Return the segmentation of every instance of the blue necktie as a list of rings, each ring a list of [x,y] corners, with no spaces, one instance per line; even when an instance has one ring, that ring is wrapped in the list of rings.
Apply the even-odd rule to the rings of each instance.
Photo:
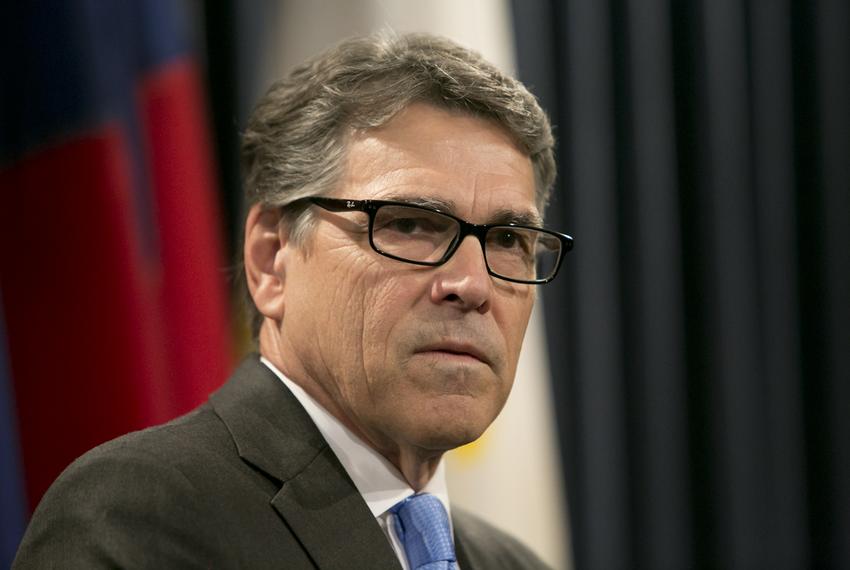
[[[411,570],[456,570],[457,566],[452,537],[447,513],[441,501],[433,495],[425,493],[411,496],[392,507],[392,512],[396,514],[395,521],[396,534],[402,541]]]

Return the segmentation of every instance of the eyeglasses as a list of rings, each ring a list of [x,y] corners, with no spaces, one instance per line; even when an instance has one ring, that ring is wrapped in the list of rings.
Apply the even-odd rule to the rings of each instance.
[[[369,217],[369,241],[372,248],[382,256],[409,263],[427,266],[438,266],[447,263],[467,235],[474,235],[481,244],[489,274],[508,281],[529,284],[540,284],[549,282],[556,276],[565,253],[573,248],[573,240],[571,236],[540,228],[514,224],[474,224],[452,215],[428,207],[395,201],[338,199],[322,197],[309,197],[292,203],[306,201],[333,212],[358,211],[367,213]]]

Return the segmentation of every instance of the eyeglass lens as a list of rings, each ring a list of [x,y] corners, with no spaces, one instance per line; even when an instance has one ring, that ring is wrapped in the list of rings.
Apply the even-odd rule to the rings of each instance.
[[[384,205],[376,211],[372,229],[372,239],[375,247],[388,254],[410,261],[432,263],[440,262],[453,245],[460,231],[460,225],[456,220],[440,213],[422,209],[397,205]],[[489,229],[485,238],[485,256],[488,266],[492,272],[511,279],[526,280],[548,279],[555,271],[561,245],[557,238],[544,232],[532,229],[507,226],[496,226]]]

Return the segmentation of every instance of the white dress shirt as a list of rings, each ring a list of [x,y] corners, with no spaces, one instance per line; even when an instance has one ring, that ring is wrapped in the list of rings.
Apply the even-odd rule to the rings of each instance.
[[[404,548],[396,534],[394,524],[395,515],[389,511],[395,504],[416,493],[395,466],[355,434],[317,402],[298,385],[288,378],[263,356],[260,361],[274,372],[302,405],[345,469],[387,537],[404,570],[409,570]],[[433,476],[421,492],[435,495],[443,504],[450,516],[450,510],[443,459],[441,460]]]

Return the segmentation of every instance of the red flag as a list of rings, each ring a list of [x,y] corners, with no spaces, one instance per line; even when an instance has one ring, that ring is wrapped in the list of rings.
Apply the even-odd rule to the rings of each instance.
[[[123,433],[169,419],[194,407],[224,380],[232,363],[224,269],[216,194],[201,83],[196,65],[182,38],[181,4],[164,0],[87,5],[79,9],[59,5],[47,20],[29,2],[15,6],[20,53],[8,61],[22,69],[3,72],[16,78],[14,94],[4,100],[3,133],[0,137],[0,187],[3,197],[0,224],[0,280],[26,485],[31,508],[67,463],[91,447]]]

